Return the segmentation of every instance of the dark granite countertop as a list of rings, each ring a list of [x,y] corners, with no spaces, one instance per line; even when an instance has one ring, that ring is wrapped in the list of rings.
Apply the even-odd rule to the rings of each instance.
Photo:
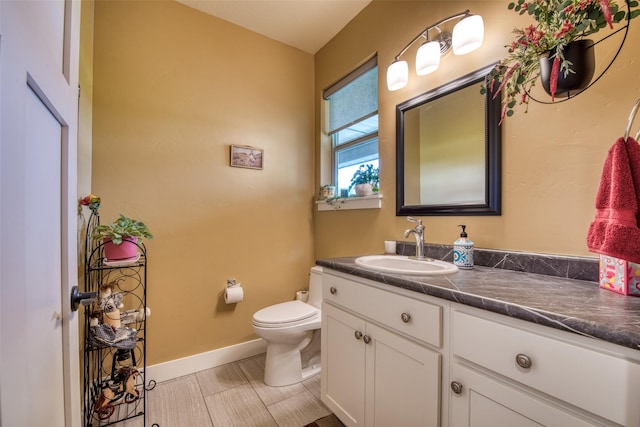
[[[385,284],[433,296],[546,326],[606,341],[640,351],[640,298],[621,295],[598,287],[597,282],[500,268],[477,266],[470,270],[461,270],[449,276],[424,276],[383,273],[360,267],[354,263],[355,257],[322,259],[317,261],[318,265]]]

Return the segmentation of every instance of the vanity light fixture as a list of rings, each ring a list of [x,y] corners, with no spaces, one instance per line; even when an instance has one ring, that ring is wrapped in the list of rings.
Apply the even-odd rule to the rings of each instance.
[[[418,40],[424,37],[425,41],[418,50],[416,57],[416,74],[421,76],[434,72],[439,66],[441,57],[452,48],[455,55],[463,55],[473,51],[482,45],[484,34],[484,27],[482,17],[478,15],[471,15],[469,10],[443,19],[427,27],[405,46],[395,58],[394,62],[387,69],[387,86],[390,91],[394,91],[406,86],[408,79],[408,63],[399,58]],[[461,19],[453,28],[453,33],[443,32],[439,26],[454,19]],[[437,34],[434,38],[430,39],[429,31],[436,30]]]

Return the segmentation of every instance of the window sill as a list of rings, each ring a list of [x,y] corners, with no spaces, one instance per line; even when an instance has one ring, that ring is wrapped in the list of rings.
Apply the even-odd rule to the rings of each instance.
[[[316,201],[318,211],[345,210],[368,209],[380,209],[383,196],[380,193],[369,196],[342,198],[331,199],[331,201],[321,200]]]

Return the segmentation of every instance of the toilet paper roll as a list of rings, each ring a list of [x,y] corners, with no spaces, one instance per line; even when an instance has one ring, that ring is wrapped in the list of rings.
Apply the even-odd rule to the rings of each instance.
[[[238,285],[233,286],[225,288],[224,296],[226,304],[231,304],[239,302],[243,300],[243,288]]]
[[[296,292],[296,300],[298,300],[306,303],[308,300],[308,291],[304,290]]]

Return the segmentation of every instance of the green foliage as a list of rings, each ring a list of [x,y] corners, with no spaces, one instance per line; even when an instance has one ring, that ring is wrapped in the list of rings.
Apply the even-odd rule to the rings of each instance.
[[[153,239],[153,235],[149,231],[146,225],[140,221],[125,217],[124,215],[120,214],[118,219],[107,225],[99,225],[92,236],[93,239],[98,240],[110,238],[113,244],[120,245],[124,237],[133,237]]]
[[[628,0],[629,13],[611,0],[516,0],[508,4],[507,8],[521,15],[528,14],[534,18],[535,23],[521,29],[513,29],[516,39],[509,45],[505,46],[508,50],[508,55],[498,63],[487,79],[487,85],[482,87],[481,94],[489,92],[494,97],[502,94],[502,118],[513,115],[515,105],[528,105],[530,91],[535,85],[540,73],[539,58],[544,55],[551,55],[559,58],[559,72],[565,75],[576,72],[571,69],[572,64],[564,58],[563,49],[572,41],[579,40],[605,29],[613,28],[614,24],[640,16],[637,0]]]
[[[349,188],[350,189],[359,184],[372,184],[374,191],[377,191],[379,183],[379,168],[373,168],[373,165],[369,164],[365,165],[361,164],[354,174],[351,180],[351,184]]]

